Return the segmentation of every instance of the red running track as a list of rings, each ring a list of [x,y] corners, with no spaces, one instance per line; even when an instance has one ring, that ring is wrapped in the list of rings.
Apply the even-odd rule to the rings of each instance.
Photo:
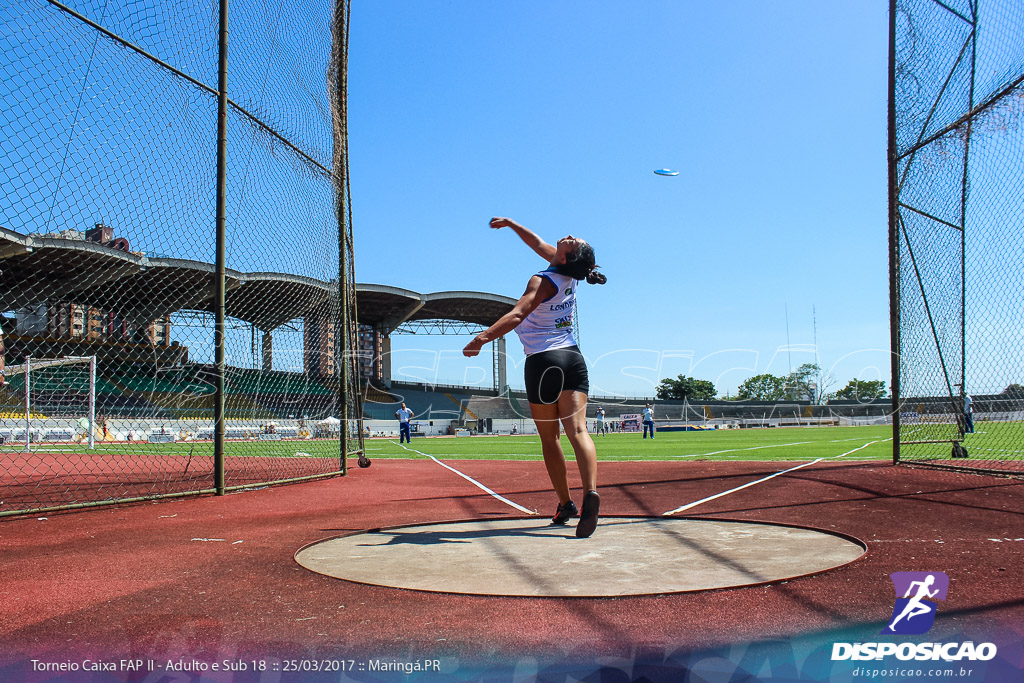
[[[0,521],[2,580],[0,587],[0,663],[92,657],[218,660],[227,658],[404,657],[453,657],[465,663],[523,659],[568,661],[714,647],[742,641],[791,639],[808,634],[842,631],[853,637],[876,639],[893,607],[891,571],[945,571],[952,581],[930,638],[961,634],[1020,642],[1024,632],[1024,481],[852,461],[814,464],[688,510],[688,515],[797,524],[842,532],[865,541],[869,554],[849,566],[780,584],[703,593],[608,599],[506,598],[425,593],[354,584],[311,573],[295,563],[292,556],[301,546],[351,530],[477,518],[523,515],[430,460],[377,460],[370,469],[351,468],[347,477],[239,493],[106,508]],[[793,463],[727,462],[602,462],[601,467],[602,512],[612,515],[656,515],[790,467]],[[515,502],[548,515],[555,503],[540,462],[459,461],[451,464]]]

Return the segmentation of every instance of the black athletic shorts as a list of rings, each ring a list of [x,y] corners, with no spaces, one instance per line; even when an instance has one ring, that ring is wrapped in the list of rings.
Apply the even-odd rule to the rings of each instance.
[[[577,346],[572,346],[538,353],[527,356],[525,364],[525,382],[528,401],[535,404],[556,404],[561,392],[567,390],[579,391],[587,394],[589,390],[589,381],[587,368],[582,354]]]

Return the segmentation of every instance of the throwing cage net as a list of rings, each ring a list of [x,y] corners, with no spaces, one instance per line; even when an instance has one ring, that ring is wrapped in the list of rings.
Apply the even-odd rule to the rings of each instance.
[[[144,0],[127,4],[87,0],[27,0],[0,6],[0,185],[0,314],[8,379],[0,391],[0,514],[209,491],[343,474],[349,458],[362,455],[361,407],[355,359],[355,298],[347,159],[346,86],[349,2],[290,0],[274,4],[198,2],[194,0]]]
[[[1009,0],[891,0],[890,191],[890,253],[895,461],[1008,473],[1024,473],[1024,277],[1024,71],[1024,4]]]

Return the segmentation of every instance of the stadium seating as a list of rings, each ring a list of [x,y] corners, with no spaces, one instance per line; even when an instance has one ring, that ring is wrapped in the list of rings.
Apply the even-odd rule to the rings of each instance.
[[[153,367],[120,364],[96,379],[96,411],[109,418],[144,418],[211,419],[214,414],[214,387],[211,368],[203,365],[186,365],[153,371]],[[304,375],[279,372],[265,373],[255,370],[230,368],[226,384],[225,409],[227,418],[252,419],[282,419],[302,416],[321,418],[333,414],[335,407],[334,390]],[[33,410],[43,415],[80,413],[87,403],[88,379],[81,371],[64,367],[36,375],[33,381]],[[0,413],[21,418],[24,414],[24,379],[16,375],[0,393]]]
[[[362,398],[364,403],[376,403],[389,404],[395,402],[396,397],[386,391],[373,386],[369,384],[365,384],[363,388],[363,393]]]
[[[97,404],[96,408],[97,414],[114,418],[170,418],[175,417],[172,413],[140,396],[134,396],[121,393],[110,392],[97,394]]]
[[[531,417],[528,408],[526,413],[520,412],[519,403],[514,397],[511,401],[507,396],[471,396],[465,404],[465,410],[478,418],[505,419],[519,419]]]
[[[429,385],[420,385],[395,383],[387,397],[391,400],[387,402],[363,401],[364,416],[370,419],[391,420],[403,401],[414,414],[416,419],[427,420],[459,420],[463,418],[465,405],[473,395],[468,390],[450,387],[433,387]]]

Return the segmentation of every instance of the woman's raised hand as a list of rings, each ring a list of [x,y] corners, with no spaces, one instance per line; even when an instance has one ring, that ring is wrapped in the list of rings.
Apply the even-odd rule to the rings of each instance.
[[[474,357],[479,355],[484,342],[480,342],[478,339],[474,339],[464,347],[463,354],[467,357]]]

